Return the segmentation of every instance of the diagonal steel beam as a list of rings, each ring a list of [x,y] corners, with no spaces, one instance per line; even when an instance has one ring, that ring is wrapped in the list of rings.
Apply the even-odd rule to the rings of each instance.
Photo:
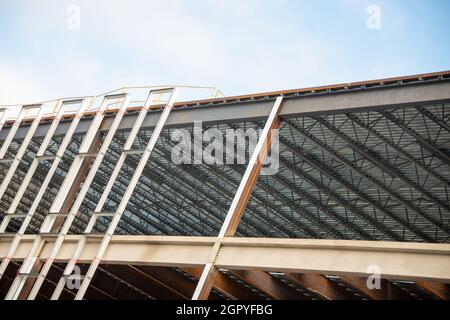
[[[434,144],[425,139],[419,134],[412,129],[402,120],[398,118],[388,111],[380,111],[379,113],[385,117],[385,118],[394,123],[403,129],[403,130],[416,139],[418,144],[433,155],[439,158],[445,165],[450,165],[450,158],[447,154],[442,151]]]
[[[8,137],[5,141],[0,150],[0,159],[4,161],[5,160],[11,160],[11,164],[9,167],[5,176],[0,183],[0,199],[2,198],[9,184],[27,149],[31,141],[43,115],[43,105],[37,105],[33,106],[23,106],[18,117],[14,122],[13,127],[10,131]],[[15,135],[16,131],[27,114],[28,110],[38,108],[38,113],[32,122],[16,154],[13,159],[4,159],[4,155],[5,155]]]
[[[343,157],[335,152],[331,147],[321,141],[316,137],[305,131],[289,121],[286,121],[287,124],[301,134],[315,143],[330,154],[337,161],[344,164],[346,167],[355,172],[386,192],[399,202],[412,211],[422,216],[427,220],[427,216],[422,214],[422,213],[405,199],[376,179],[360,169]],[[386,208],[380,202],[373,200],[358,190],[354,189],[358,191],[357,195],[375,207],[376,209],[385,214],[421,239],[430,242],[436,241],[407,221],[405,221]],[[434,224],[433,220],[428,222]]]
[[[432,195],[427,191],[417,184],[411,181],[404,176],[393,168],[388,165],[380,158],[374,155],[363,147],[359,142],[355,141],[325,119],[321,117],[311,117],[314,119],[336,135],[344,141],[348,143],[349,147],[361,155],[383,171],[387,173],[394,178],[401,180],[411,188],[419,192],[426,198],[430,201],[437,205],[450,214],[450,207]]]
[[[233,270],[232,273],[246,282],[257,288],[273,299],[278,300],[309,300],[309,298],[297,291],[281,283],[278,279],[263,271],[251,270]]]
[[[340,280],[341,280],[348,285],[354,289],[360,292],[371,299],[376,300],[409,300],[413,298],[398,287],[387,280],[383,279],[380,279],[380,288],[374,288],[372,289],[367,286],[367,279],[365,278],[345,276],[340,276]]]
[[[327,300],[353,300],[357,298],[348,291],[331,280],[320,274],[308,273],[290,273],[286,275],[295,282],[306,289],[314,292],[318,294],[322,297]]]
[[[151,275],[132,265],[102,265],[101,268],[116,276],[131,285],[138,290],[156,299],[188,299],[188,297],[174,288],[156,278]]]
[[[299,188],[294,185],[289,181],[278,174],[273,176],[274,179],[282,184],[287,187],[302,198],[306,200],[318,208],[324,213],[332,217],[346,228],[352,230],[361,236],[366,239],[373,239],[373,237],[369,234],[360,228],[356,225],[351,223],[342,217],[340,216],[329,207],[325,205],[320,201],[315,198],[306,191]],[[277,156],[282,164],[297,176],[303,179],[303,175],[299,175],[297,168],[290,163],[284,158],[278,154]],[[346,237],[342,233],[329,226],[324,222],[323,222],[318,219],[314,219],[317,224],[326,229],[330,229],[332,230],[331,234],[338,237],[339,239],[343,239]],[[296,207],[299,211],[304,211],[301,207],[297,206]],[[341,205],[345,206],[345,204],[339,201],[338,201]],[[262,184],[259,180],[257,184]],[[276,193],[276,190],[271,191]]]
[[[448,187],[450,187],[450,182],[446,180],[441,176],[430,168],[416,159],[405,150],[403,150],[400,146],[396,145],[393,141],[386,137],[354,114],[345,114],[349,119],[356,123],[361,127],[367,130],[371,134],[378,138],[384,143],[389,146],[407,159],[410,163],[415,165],[419,167]]]
[[[218,272],[214,281],[213,288],[219,291],[223,294],[231,299],[242,300],[259,300],[263,298],[256,292],[240,284],[232,279],[222,272]],[[198,268],[185,268],[183,269],[194,277],[198,279],[202,276],[202,269]]]
[[[192,166],[193,167],[189,167],[185,166],[181,168],[192,177],[198,180],[200,176],[204,176],[201,171]],[[210,170],[209,166],[203,166],[208,169],[208,173],[212,174],[217,175],[222,179],[226,181],[234,186],[238,186],[239,184],[232,180],[231,180],[229,176],[213,170]],[[317,237],[317,234],[313,231],[305,226],[298,224],[298,222],[291,220],[286,220],[289,224],[293,224],[302,229],[307,236],[313,237]],[[269,222],[260,212],[249,203],[246,209],[252,212],[265,223]],[[265,202],[262,198],[255,194],[251,197],[264,206],[267,205],[275,214],[277,209],[270,204]],[[243,176],[245,170],[233,166],[229,168]],[[285,228],[277,223],[275,224],[278,229],[287,235],[291,234]],[[216,185],[218,192],[225,192],[232,197],[232,195],[224,190],[218,185]],[[288,204],[293,208],[298,209],[298,206],[293,204]],[[262,182],[259,179],[257,183],[258,185]],[[271,188],[272,192],[278,192],[272,188]],[[204,180],[200,179],[199,182],[204,182]],[[290,201],[283,201],[287,203]]]
[[[373,204],[374,202],[366,197],[362,192],[355,188],[341,177],[333,172],[333,170],[324,164],[319,162],[308,155],[302,150],[285,139],[280,136],[280,142],[284,145],[294,154],[307,163],[319,172],[320,172],[332,180],[336,181],[351,192],[368,201],[368,203]],[[341,197],[323,184],[310,177],[307,173],[295,166],[295,172],[320,188],[337,200],[342,203],[357,215],[362,217],[378,230],[386,234],[389,238],[393,239],[400,240],[399,236],[393,232],[389,230],[384,226],[364,212],[355,205]]]
[[[416,110],[418,110],[421,114],[427,118],[428,118],[437,124],[449,133],[450,133],[450,126],[445,122],[437,117],[431,112],[425,108],[423,107],[417,107]]]
[[[33,279],[28,276],[31,272],[40,274],[35,279],[32,289],[27,298],[32,300],[36,296],[53,262],[54,258],[57,254],[68,232],[82,202],[96,173],[97,168],[99,167],[112,139],[115,132],[121,120],[129,102],[129,96],[124,94],[104,96],[103,101],[99,110],[95,115],[88,132],[80,148],[79,153],[72,163],[69,171],[66,176],[62,185],[50,209],[51,213],[61,214],[61,211],[69,193],[70,187],[73,183],[79,170],[84,162],[85,158],[84,154],[88,153],[91,149],[99,128],[103,120],[109,99],[122,99],[121,108],[116,115],[112,126],[105,138],[99,152],[96,156],[90,171],[76,199],[75,203],[72,207],[57,238],[52,249],[52,253],[41,268],[35,261],[35,254],[43,244],[42,238],[38,237],[24,264],[22,266],[21,270],[8,294],[8,299],[16,299],[21,296],[23,287],[28,280]],[[58,216],[51,216],[52,219],[48,220],[50,224],[50,231]],[[36,267],[39,270],[33,271]]]
[[[221,230],[217,238],[219,240],[225,237],[233,236],[236,231],[239,222],[243,214],[251,194],[258,178],[263,165],[263,162],[270,148],[275,129],[279,128],[281,121],[278,116],[283,98],[280,95],[276,100],[274,105],[267,120],[263,131],[259,139],[240,184],[223,223]],[[220,250],[220,243],[218,240],[211,251],[211,259],[205,266],[203,272],[193,296],[192,299],[207,299],[211,290],[217,271],[214,265],[215,260]]]
[[[430,294],[437,297],[438,299],[445,300],[450,300],[450,286],[449,284],[419,280],[421,281],[416,281],[416,285],[418,286]]]
[[[337,230],[333,227],[326,223],[327,222],[322,221],[300,205],[296,203],[284,195],[278,190],[272,186],[271,186],[263,179],[258,179],[256,183],[257,187],[262,189],[283,203],[287,205],[292,209],[299,213],[307,220],[315,225],[319,226],[324,230],[325,230],[331,235],[338,238],[345,238],[344,234]],[[315,238],[320,238],[319,234],[303,224],[298,224],[294,219],[290,222],[297,227],[306,230],[309,235]],[[272,178],[286,186],[293,187],[287,181],[276,174]],[[299,194],[303,197],[308,198],[310,203],[312,198],[308,195],[294,186],[292,189],[294,193]],[[243,170],[238,167],[232,167],[233,170],[243,175]],[[257,194],[253,194],[251,198],[258,198]],[[320,206],[324,211],[328,210],[323,207],[325,206]],[[279,217],[283,217],[283,215],[278,215]],[[278,212],[274,209],[275,214]],[[262,203],[268,203],[267,201]],[[250,203],[247,209],[250,207]],[[317,205],[317,202],[314,203]]]
[[[164,107],[157,124],[143,152],[138,165],[122,198],[117,208],[103,239],[85,277],[84,278],[75,298],[77,300],[81,300],[83,297],[91,281],[107,247],[119,223],[143,171],[145,166],[151,155],[162,130],[168,118],[171,111],[177,95],[177,89],[175,88],[172,92],[168,103]]]

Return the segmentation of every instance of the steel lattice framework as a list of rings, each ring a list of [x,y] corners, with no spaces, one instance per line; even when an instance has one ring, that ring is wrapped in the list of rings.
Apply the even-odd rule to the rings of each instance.
[[[0,108],[0,219],[5,233],[18,234],[25,220],[29,219],[23,234],[41,235],[51,219],[47,233],[59,234],[63,242],[66,235],[61,229],[67,226],[68,234],[86,234],[86,238],[122,235],[199,236],[205,237],[284,238],[360,240],[442,243],[450,243],[450,72],[307,89],[175,103],[175,88],[154,89],[149,95],[171,92],[172,96],[164,103],[147,102],[142,106],[130,107],[127,93],[104,96],[105,106],[88,110],[87,98],[69,102],[79,104],[78,111],[47,116],[40,111],[31,117],[20,115],[14,120],[5,119]],[[230,129],[254,129],[261,132],[260,143],[271,141],[270,129],[279,128],[279,171],[273,175],[259,176],[258,162],[252,163],[250,150],[246,164],[227,164],[175,165],[171,160],[171,153],[176,143],[171,139],[174,130],[183,129],[195,135],[194,121],[203,121],[203,131],[213,128],[225,134]],[[194,298],[207,298],[215,277],[228,276],[226,271],[217,274],[214,255],[220,251],[220,241],[203,273],[190,272],[200,279]],[[33,261],[26,273],[22,265],[23,285],[47,274]],[[113,277],[115,273],[100,266],[100,271]],[[107,98],[114,102],[114,108],[106,108]],[[38,294],[40,286],[35,284],[31,293]],[[23,290],[18,289],[16,298],[24,297]],[[177,274],[187,276],[186,270],[179,269]],[[262,145],[255,155],[261,155],[265,149]],[[41,110],[39,104],[25,108]],[[110,229],[116,218],[118,227]],[[91,279],[84,278],[87,287]],[[270,277],[284,277],[275,273]],[[148,160],[142,160],[147,151]],[[134,178],[136,185],[130,190]]]

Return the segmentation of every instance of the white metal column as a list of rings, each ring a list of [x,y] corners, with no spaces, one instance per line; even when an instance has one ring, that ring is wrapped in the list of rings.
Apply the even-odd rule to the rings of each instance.
[[[30,251],[19,272],[9,290],[5,299],[9,300],[18,298],[25,283],[29,277],[37,277],[34,285],[27,299],[34,299],[40,288],[67,233],[90,186],[90,182],[92,181],[108,147],[128,105],[130,99],[128,95],[123,94],[117,95],[109,95],[105,96],[100,107],[91,123],[88,131],[79,149],[79,153],[75,157],[69,170],[46,218],[41,227],[40,233],[45,233],[50,231],[58,217],[62,215],[61,211],[65,200],[74,181],[82,165],[85,158],[93,155],[89,151],[100,126],[103,120],[108,103],[112,99],[123,99],[121,107],[118,111],[99,152],[96,156],[88,176],[69,214],[67,214],[64,224],[61,229],[54,244],[50,257],[46,261],[38,274],[32,274],[31,271],[37,259],[36,255],[43,243],[41,234],[36,238]],[[75,210],[76,205],[79,207]]]
[[[38,112],[32,123],[15,156],[12,160],[12,162],[3,180],[0,185],[0,199],[2,198],[11,180],[14,175],[15,171],[27,149],[30,142],[39,124],[42,117],[43,111],[42,105],[31,105],[27,106],[23,106],[20,112],[18,118],[14,122],[7,137],[4,142],[0,150],[0,159],[3,161],[8,161],[8,159],[3,159],[22,121],[30,110],[38,109]]]
[[[130,96],[122,93],[123,101],[106,135],[98,153],[96,154],[95,159],[76,199],[68,214],[62,213],[60,207],[58,212],[54,212],[54,214],[47,216],[48,220],[48,226],[43,224],[43,228],[48,228],[49,232],[58,216],[66,216],[64,224],[61,229],[56,240],[49,257],[46,260],[38,276],[28,297],[28,300],[35,299],[60,249],[71,226],[73,221],[78,213],[84,199],[98,170],[119,126],[125,112],[129,104]]]
[[[130,154],[142,154],[145,150],[131,150],[134,141],[140,129],[150,107],[154,104],[153,99],[153,95],[162,92],[171,92],[173,93],[174,89],[162,89],[160,90],[151,90],[148,95],[143,107],[140,112],[124,145],[124,149],[119,158],[97,205],[82,236],[78,242],[76,250],[66,266],[63,274],[59,281],[51,298],[51,300],[57,300],[60,296],[68,280],[75,276],[72,274],[78,258],[84,248],[89,236],[94,228],[96,221],[99,217],[106,216],[113,217],[116,212],[103,212],[102,210],[110,192],[114,185],[127,156]]]
[[[115,230],[122,216],[135,188],[147,162],[151,154],[171,111],[176,99],[177,93],[177,89],[175,88],[172,93],[168,103],[165,106],[155,127],[139,162],[132,177],[123,197],[120,202],[115,212],[108,228],[103,238],[95,257],[92,262],[84,278],[75,298],[75,300],[79,300],[83,299],[85,293],[90,283],[105,252]],[[127,141],[127,146],[131,147],[132,142]]]
[[[2,262],[0,266],[0,279],[5,271],[21,240],[30,223],[43,196],[59,164],[81,118],[89,103],[89,98],[82,100],[72,100],[62,101],[59,107],[58,112],[53,121],[35,158],[13,201],[9,207],[5,217],[0,226],[0,234],[5,232],[8,224],[12,218],[20,216],[16,212],[17,207],[20,202],[27,187],[36,170],[40,161],[53,160],[52,164],[43,182],[39,187],[39,191],[34,199],[29,211],[24,215],[24,219],[19,230],[15,235],[13,240],[8,250],[7,256],[2,258]],[[65,135],[60,146],[57,151],[55,156],[49,157],[44,155],[50,141],[53,136],[64,113],[64,106],[70,104],[74,104],[80,102],[80,106]]]

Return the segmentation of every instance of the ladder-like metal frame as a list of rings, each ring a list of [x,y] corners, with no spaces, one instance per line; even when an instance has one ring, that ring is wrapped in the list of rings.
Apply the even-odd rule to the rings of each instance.
[[[128,94],[105,95],[100,107],[91,123],[88,131],[70,168],[50,209],[50,213],[46,218],[41,227],[41,231],[36,238],[28,255],[21,267],[6,296],[5,300],[13,300],[18,299],[25,284],[28,278],[35,276],[36,280],[30,293],[27,299],[34,299],[36,296],[68,232],[95,175],[111,142],[129,103],[130,99]],[[37,259],[36,254],[40,249],[44,243],[43,238],[44,231],[51,230],[57,218],[63,214],[61,210],[71,187],[86,157],[93,156],[89,152],[105,115],[108,101],[119,98],[123,100],[121,105],[97,155],[96,153],[94,162],[75,202],[66,218],[64,223],[54,243],[50,256],[45,262],[38,274],[33,274],[32,270]]]
[[[0,107],[0,133],[6,121],[7,108],[4,107]]]
[[[81,301],[90,283],[99,263],[120,220],[122,214],[129,200],[158,137],[165,123],[176,98],[176,89],[170,88],[168,89],[151,90],[148,95],[143,107],[141,110],[125,143],[124,148],[117,162],[109,180],[82,236],[79,240],[75,251],[68,263],[50,299],[57,300],[60,296],[68,279],[74,276],[73,272],[78,259],[86,243],[94,228],[96,222],[99,217],[113,217],[104,235],[95,259],[93,261],[85,277],[77,275],[78,278],[83,280],[75,299]],[[103,207],[114,185],[127,156],[133,154],[143,154],[133,177],[116,211],[114,212],[102,212]],[[170,93],[170,99],[165,107],[158,123],[153,132],[146,149],[142,150],[133,150],[132,147],[134,141],[151,106],[158,103],[152,98],[154,94],[163,94]]]
[[[166,104],[158,121],[155,127],[139,162],[122,199],[119,204],[116,210],[108,228],[102,240],[98,250],[90,266],[76,295],[75,300],[79,300],[83,299],[85,293],[99,265],[108,246],[114,232],[122,216],[140,177],[149,158],[172,109],[176,99],[177,93],[177,89],[173,89],[169,102]]]
[[[8,209],[0,227],[0,235],[4,233],[11,219],[24,217],[19,231],[15,235],[10,245],[6,256],[2,257],[2,261],[0,265],[0,280],[8,266],[10,261],[22,239],[51,180],[69,144],[83,114],[87,108],[90,99],[78,99],[76,100],[63,100],[57,107],[58,112],[53,120],[35,157],[25,177],[20,186],[18,191]],[[38,166],[41,161],[53,161],[43,182],[39,187],[39,190],[29,210],[26,214],[17,214],[16,210]],[[46,150],[61,120],[65,114],[64,107],[67,105],[80,103],[78,110],[69,127],[55,156],[45,156]]]
[[[174,88],[168,103],[165,106],[155,127],[139,162],[122,199],[119,204],[99,247],[98,251],[91,264],[76,295],[75,300],[79,300],[83,299],[85,293],[108,246],[114,232],[118,225],[140,177],[149,158],[172,109],[176,99],[178,89]]]
[[[9,132],[0,150],[0,161],[5,162],[12,162],[3,180],[0,185],[0,200],[6,191],[9,184],[30,143],[37,128],[41,120],[43,113],[42,103],[35,105],[27,105],[23,106],[18,116],[11,127]],[[10,159],[6,159],[4,158],[10,146],[21,123],[29,111],[34,109],[38,109],[38,112],[24,138],[14,158]]]

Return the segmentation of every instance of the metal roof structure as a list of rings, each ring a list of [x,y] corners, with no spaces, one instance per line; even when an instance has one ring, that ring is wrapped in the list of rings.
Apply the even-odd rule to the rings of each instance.
[[[80,98],[57,101],[57,108],[44,112],[43,104],[25,106],[12,118],[0,109],[0,253],[2,260],[0,295],[11,298],[51,298],[59,282],[61,298],[109,298],[195,298],[308,299],[449,298],[450,275],[415,277],[401,273],[383,280],[384,292],[367,290],[357,272],[315,273],[281,267],[218,267],[224,239],[231,237],[242,239],[299,239],[366,241],[385,243],[421,243],[439,248],[440,258],[449,271],[450,206],[450,71],[420,75],[321,87],[181,102],[175,102],[176,88],[153,89],[143,103],[132,105],[127,91],[90,99]],[[202,124],[201,134],[212,128],[225,136],[228,130],[254,130],[259,133],[259,142],[271,143],[270,129],[278,129],[278,172],[272,175],[258,175],[263,165],[251,160],[264,152],[263,144],[252,153],[247,140],[243,147],[249,159],[243,164],[174,164],[171,157],[174,146],[173,133],[183,129],[195,138],[200,120]],[[102,262],[114,237],[156,236],[217,238],[218,245],[207,249],[213,257],[205,263],[107,263]],[[64,287],[65,280],[92,239],[101,239],[97,255],[79,264],[83,275],[84,292],[78,295]],[[56,259],[70,235],[81,235],[78,241],[80,252],[74,252],[70,263]],[[35,239],[28,252],[17,258],[25,238]],[[38,253],[49,241],[54,246],[43,257]],[[236,152],[225,145],[225,150],[235,156]],[[197,148],[206,149],[201,141]]]

